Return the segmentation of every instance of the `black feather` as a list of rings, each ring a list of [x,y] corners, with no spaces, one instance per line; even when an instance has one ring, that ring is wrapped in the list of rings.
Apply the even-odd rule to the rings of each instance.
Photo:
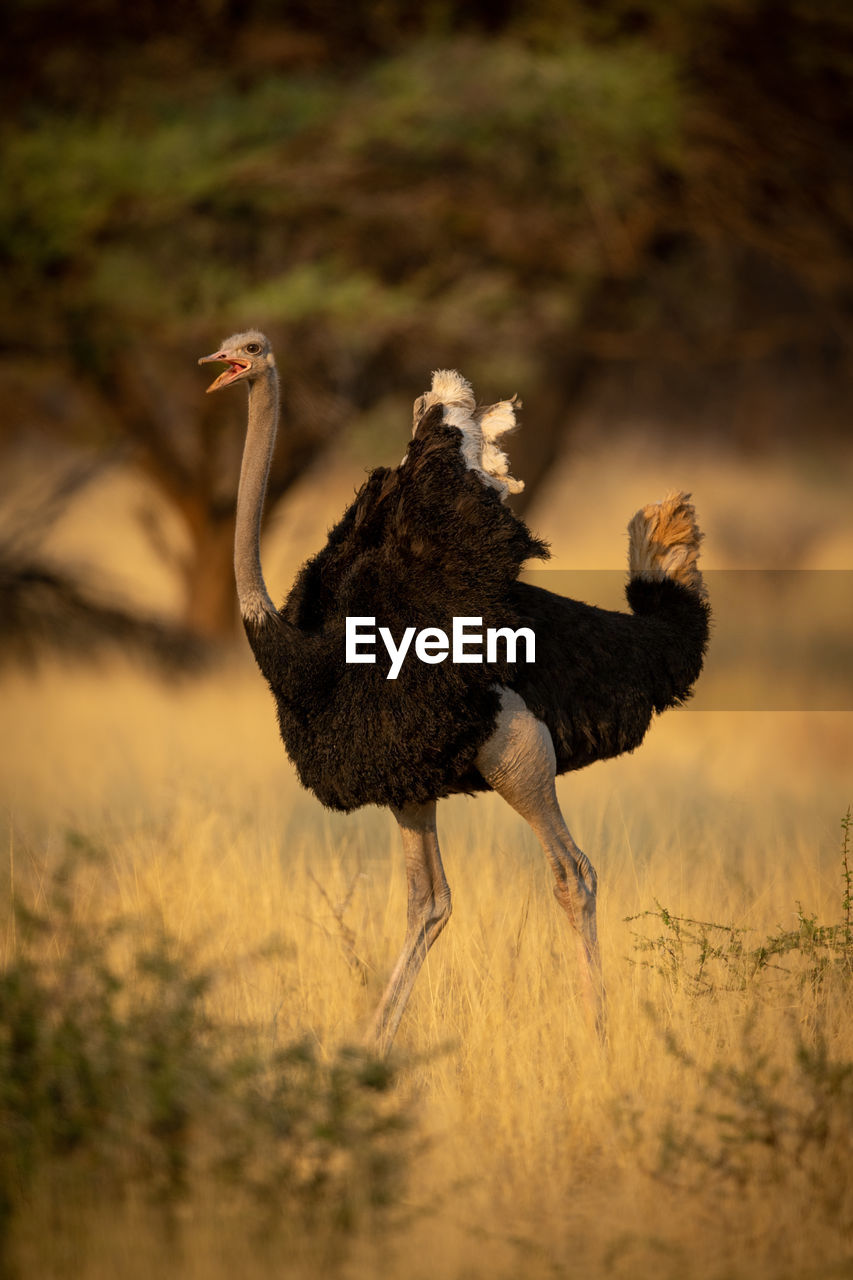
[[[707,608],[695,594],[671,582],[629,584],[629,600],[637,616],[602,611],[517,582],[524,561],[549,551],[464,462],[460,451],[461,431],[444,423],[440,404],[423,416],[401,467],[373,471],[321,551],[304,565],[279,615],[245,625],[256,658],[276,697],[282,739],[303,783],[328,807],[349,811],[365,804],[400,806],[487,787],[474,765],[479,750],[495,729],[502,685],[515,689],[551,730],[561,772],[634,748],[641,741],[653,713],[685,698],[701,667],[707,635]],[[375,665],[345,663],[346,616],[372,616],[399,641],[406,627],[437,627],[451,635],[453,617],[481,617],[483,628],[529,626],[536,634],[536,663],[424,664],[410,651],[396,680],[387,680],[388,661],[380,643]]]

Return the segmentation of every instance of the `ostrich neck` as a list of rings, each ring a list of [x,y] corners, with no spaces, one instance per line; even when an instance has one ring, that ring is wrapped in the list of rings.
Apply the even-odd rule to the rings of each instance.
[[[248,427],[242,462],[237,502],[234,561],[238,599],[243,619],[259,622],[276,610],[264,582],[260,561],[260,531],[270,465],[275,443],[279,408],[278,377],[274,365],[265,374],[248,384]]]

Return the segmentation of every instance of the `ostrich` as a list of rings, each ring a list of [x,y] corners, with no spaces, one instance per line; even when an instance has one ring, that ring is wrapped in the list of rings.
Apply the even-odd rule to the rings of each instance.
[[[576,935],[585,998],[601,1031],[603,1027],[603,990],[596,925],[596,872],[569,832],[557,801],[554,776],[638,747],[654,714],[685,700],[700,672],[708,635],[709,608],[697,560],[701,536],[687,494],[675,493],[637,513],[630,524],[629,615],[591,607],[517,580],[523,561],[550,553],[502,501],[523,486],[511,476],[499,438],[516,424],[514,400],[478,409],[469,383],[452,370],[436,372],[429,392],[415,401],[412,437],[400,466],[373,470],[321,550],[303,566],[281,610],[275,608],[263,579],[259,550],[261,518],[279,413],[279,383],[271,344],[260,331],[234,335],[198,363],[226,363],[208,392],[242,382],[248,387],[248,425],[238,493],[234,566],[239,604],[248,640],[276,701],[281,737],[302,782],[328,807],[348,812],[369,803],[390,807],[399,825],[405,855],[408,901],[405,943],[376,1010],[368,1039],[381,1051],[388,1051],[425,956],[449,920],[452,905],[436,832],[436,801],[449,794],[494,790],[529,823],[543,846],[555,878],[554,893]],[[508,645],[477,659],[439,660],[433,642],[459,618],[493,626],[498,637],[525,628],[535,636],[535,661],[526,661]],[[394,680],[379,656],[346,662],[347,618],[383,625],[396,645],[410,627],[430,639],[402,663]]]

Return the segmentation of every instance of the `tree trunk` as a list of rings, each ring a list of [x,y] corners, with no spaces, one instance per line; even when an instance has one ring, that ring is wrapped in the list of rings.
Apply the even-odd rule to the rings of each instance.
[[[227,643],[232,642],[237,634],[238,613],[233,566],[234,514],[217,517],[208,512],[190,514],[185,510],[192,542],[183,569],[185,588],[184,624],[206,639]]]

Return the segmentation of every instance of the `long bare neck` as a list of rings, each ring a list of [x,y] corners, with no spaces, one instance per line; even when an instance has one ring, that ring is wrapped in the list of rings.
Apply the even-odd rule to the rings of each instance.
[[[271,365],[264,374],[250,382],[248,388],[248,427],[242,462],[237,503],[234,558],[238,600],[243,618],[257,622],[276,611],[265,584],[260,563],[260,536],[262,516],[270,465],[275,443],[279,409],[279,384],[275,366]]]

